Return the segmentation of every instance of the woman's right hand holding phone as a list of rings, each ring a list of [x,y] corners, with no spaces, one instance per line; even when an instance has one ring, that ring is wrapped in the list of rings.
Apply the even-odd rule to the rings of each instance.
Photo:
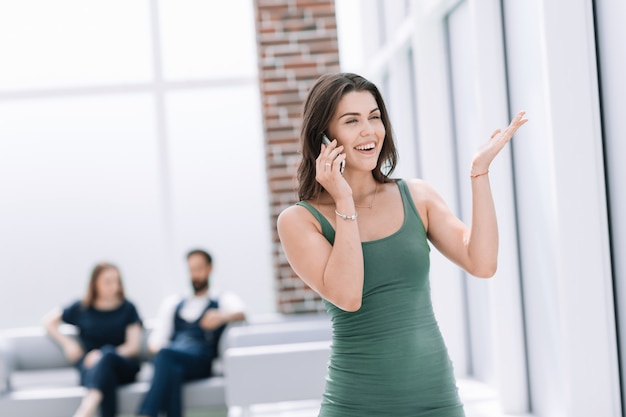
[[[345,153],[343,153],[343,146],[339,146],[335,139],[327,145],[322,142],[320,154],[316,160],[316,179],[335,200],[344,196],[352,196],[352,190],[341,174],[341,166],[346,157]]]

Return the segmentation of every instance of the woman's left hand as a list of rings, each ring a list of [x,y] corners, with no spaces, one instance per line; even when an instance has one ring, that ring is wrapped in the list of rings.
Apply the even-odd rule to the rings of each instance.
[[[471,176],[482,174],[487,172],[491,163],[496,156],[511,139],[519,128],[529,120],[525,118],[524,119],[525,111],[520,111],[513,119],[507,128],[503,132],[499,129],[493,132],[488,142],[481,146],[477,151],[472,162],[471,172]]]
[[[83,366],[86,368],[91,368],[96,365],[102,356],[102,352],[98,349],[94,349],[87,353],[85,357],[83,362]]]

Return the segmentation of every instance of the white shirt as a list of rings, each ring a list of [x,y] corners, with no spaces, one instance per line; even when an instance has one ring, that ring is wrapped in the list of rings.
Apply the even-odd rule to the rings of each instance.
[[[185,298],[178,295],[173,295],[167,298],[162,302],[154,324],[154,328],[149,337],[148,344],[152,349],[157,350],[168,345],[173,334],[174,328],[174,318],[175,310],[178,304],[183,301],[180,311],[181,318],[189,322],[197,320],[203,313],[210,299],[217,300],[219,310],[228,313],[244,312],[245,305],[238,295],[230,292],[219,292],[210,287],[209,293],[199,296],[190,296]]]

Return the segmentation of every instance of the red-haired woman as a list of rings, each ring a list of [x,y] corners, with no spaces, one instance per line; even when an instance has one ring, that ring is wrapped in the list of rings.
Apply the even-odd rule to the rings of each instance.
[[[96,265],[92,272],[86,295],[83,300],[77,300],[64,309],[56,309],[46,315],[44,322],[46,330],[61,346],[68,360],[74,364],[80,372],[81,384],[88,389],[74,417],[91,417],[99,406],[101,417],[115,417],[117,410],[116,388],[120,385],[134,381],[140,367],[137,357],[140,350],[142,334],[142,322],[134,305],[126,299],[119,269],[112,264],[103,262]],[[78,330],[78,341],[61,333],[58,328],[62,321],[76,326]]]

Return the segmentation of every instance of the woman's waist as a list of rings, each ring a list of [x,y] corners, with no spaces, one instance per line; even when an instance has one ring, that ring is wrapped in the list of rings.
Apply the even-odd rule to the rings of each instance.
[[[383,354],[370,352],[354,352],[350,354],[335,353],[331,354],[328,366],[328,375],[327,382],[335,388],[341,387],[346,390],[366,391],[369,386],[374,392],[382,386],[393,385],[398,392],[406,389],[410,392],[420,391],[454,384],[453,367],[446,349],[443,344],[427,350],[417,351],[394,351]]]
[[[352,325],[344,326],[335,324],[333,329],[332,346],[332,351],[337,354],[350,354],[383,355],[393,352],[412,354],[416,351],[423,350],[430,350],[444,344],[440,329],[433,315],[429,315],[422,320],[416,321],[407,321],[401,320],[389,321],[382,326],[364,325]]]
[[[410,337],[439,328],[431,305],[423,306],[412,306],[403,309],[400,305],[396,308],[384,307],[365,303],[358,312],[352,313],[345,313],[333,316],[333,333],[335,337],[345,339],[386,339],[392,336],[401,336]]]

